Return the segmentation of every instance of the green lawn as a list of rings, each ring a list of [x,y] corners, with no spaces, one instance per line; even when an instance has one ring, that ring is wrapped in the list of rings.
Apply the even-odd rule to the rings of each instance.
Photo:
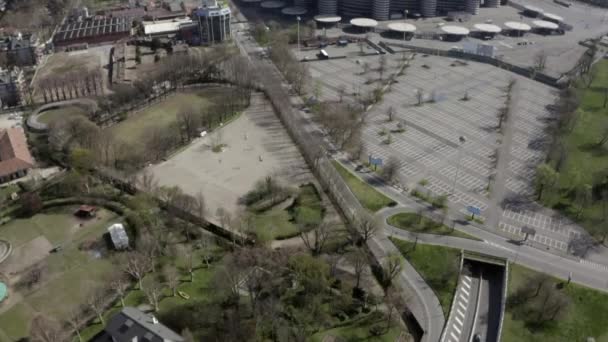
[[[42,113],[38,118],[41,123],[48,124],[57,121],[61,119],[64,120],[77,115],[88,116],[88,111],[81,107],[77,106],[66,106],[58,108],[55,109],[51,109]]]
[[[600,140],[605,126],[608,122],[608,108],[602,108],[604,99],[604,88],[608,87],[608,60],[604,59],[595,64],[593,71],[597,75],[589,88],[584,84],[579,85],[579,91],[581,102],[579,109],[579,117],[572,131],[564,134],[563,139],[567,157],[560,171],[558,186],[560,190],[552,194],[543,195],[543,201],[545,205],[556,207],[577,220],[594,234],[601,229],[595,229],[602,225],[601,221],[602,215],[601,200],[596,199],[595,204],[586,208],[580,217],[577,217],[578,211],[575,198],[571,189],[577,184],[593,184],[594,174],[600,171],[605,171],[608,164],[608,144],[601,146],[596,145]],[[557,161],[552,160],[550,165],[555,166]]]
[[[348,170],[337,161],[332,161],[335,167],[362,205],[362,206],[371,211],[375,212],[387,206],[395,205],[395,202],[378,191]]]
[[[365,316],[355,318],[346,325],[336,328],[321,331],[313,335],[310,339],[311,342],[321,342],[327,336],[338,337],[345,341],[364,341],[387,342],[395,342],[402,332],[397,326],[393,323],[391,327],[385,334],[378,336],[372,336],[369,331],[372,326],[377,325],[384,327],[386,327],[386,319],[380,314],[373,312]]]
[[[11,340],[16,340],[27,335],[28,327],[30,321],[36,312],[43,312],[61,320],[63,315],[67,314],[70,308],[85,302],[87,294],[87,287],[106,280],[107,276],[113,272],[115,268],[107,258],[96,258],[93,254],[78,249],[80,243],[84,241],[95,240],[99,241],[109,225],[119,220],[115,214],[103,209],[99,210],[98,215],[99,219],[86,220],[81,227],[80,221],[73,217],[75,207],[69,206],[56,208],[37,215],[29,219],[16,219],[0,227],[0,239],[8,240],[16,248],[39,236],[44,236],[53,245],[61,244],[64,248],[60,252],[47,255],[44,261],[47,270],[41,285],[33,290],[20,293],[12,293],[13,296],[23,296],[20,302],[0,315],[0,337],[4,335]],[[31,251],[44,253],[49,251]]]
[[[597,342],[608,342],[608,293],[604,293],[571,283],[561,290],[570,298],[570,305],[563,319],[558,321],[548,331],[534,332],[530,331],[522,321],[513,319],[512,313],[508,309],[505,315],[503,326],[502,340],[506,342],[561,342],[586,341],[587,337],[594,337]],[[509,294],[513,293],[523,284],[539,272],[521,266],[512,264],[509,275]],[[558,284],[561,280],[553,279]]]
[[[399,213],[388,218],[387,222],[391,225],[395,227],[417,233],[421,233],[443,235],[447,235],[475,240],[480,240],[473,236],[457,230],[453,230],[449,227],[424,216],[420,218],[417,213]]]
[[[421,275],[437,295],[446,317],[449,313],[452,301],[457,284],[459,268],[460,251],[456,249],[437,246],[417,244],[414,250],[414,243],[393,238],[391,240],[403,255]]]
[[[181,109],[192,109],[203,111],[210,107],[215,101],[221,99],[226,89],[220,88],[209,88],[201,90],[182,92],[177,92],[158,103],[154,104],[146,109],[131,115],[125,120],[116,125],[112,126],[110,129],[114,136],[136,148],[140,148],[149,134],[151,130],[157,127],[167,127],[177,122],[177,115]]]
[[[264,241],[270,241],[279,238],[286,238],[294,236],[300,231],[299,227],[303,225],[308,225],[312,226],[317,225],[322,221],[325,210],[321,202],[321,198],[313,185],[307,184],[300,187],[298,195],[295,200],[293,205],[286,209],[274,208],[258,213],[253,214],[253,218],[256,234],[259,240]]]
[[[194,273],[194,282],[189,282],[188,276],[184,275],[182,282],[178,289],[190,295],[190,299],[186,300],[178,296],[173,297],[168,288],[165,292],[164,297],[160,302],[158,315],[162,315],[162,313],[177,306],[185,304],[192,301],[196,301],[208,299],[214,294],[209,289],[215,270],[213,266],[210,268],[199,268]],[[137,289],[132,289],[125,298],[125,305],[136,307],[142,304],[148,304],[145,294],[141,291]],[[103,329],[103,325],[96,320],[82,331],[83,340],[87,341],[98,333]],[[119,301],[103,315],[106,321],[122,308]],[[147,275],[150,277],[155,275]]]

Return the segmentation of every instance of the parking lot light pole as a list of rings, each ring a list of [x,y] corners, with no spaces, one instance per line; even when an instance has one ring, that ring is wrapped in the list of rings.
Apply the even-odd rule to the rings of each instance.
[[[465,142],[466,142],[466,138],[463,136],[459,136],[459,141],[460,145],[458,146],[458,150],[457,165],[456,172],[454,178],[451,194],[454,194],[459,172],[460,167],[461,163],[461,158],[462,148]]]
[[[297,37],[298,53],[300,52],[300,25],[301,17],[299,16],[296,17],[297,21]]]
[[[407,22],[407,18],[408,10],[404,10],[404,22]],[[403,38],[405,44],[406,38],[406,33],[404,30],[403,34]]]

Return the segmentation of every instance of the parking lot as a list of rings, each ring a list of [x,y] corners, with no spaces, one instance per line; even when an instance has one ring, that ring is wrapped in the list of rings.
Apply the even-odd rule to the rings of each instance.
[[[465,214],[467,205],[480,208],[483,217],[488,214],[489,195],[492,190],[491,175],[496,172],[496,157],[502,136],[498,129],[498,110],[505,105],[506,87],[511,79],[517,80],[517,100],[513,105],[513,137],[507,159],[505,189],[506,197],[513,196],[532,197],[535,167],[544,159],[544,148],[546,143],[545,122],[552,117],[546,106],[554,101],[557,90],[545,85],[489,65],[434,56],[416,55],[404,73],[384,96],[382,101],[371,108],[363,134],[364,145],[368,154],[385,161],[392,155],[400,160],[400,182],[409,189],[425,184],[426,191],[433,195],[448,195],[449,201]],[[499,226],[493,228],[507,236],[522,238],[521,227],[528,226],[536,229],[537,234],[529,240],[560,251],[566,251],[570,239],[580,235],[581,228],[551,210],[529,203],[524,206],[505,206],[499,209]],[[377,86],[369,80],[378,79],[379,56],[349,58],[308,62],[312,76],[323,84],[322,99],[332,101],[338,100],[338,89],[345,87],[348,98],[354,99],[354,93],[363,94]],[[387,56],[388,74],[395,73],[403,57],[400,53]],[[402,133],[389,133],[392,141],[387,145],[387,132],[394,131],[399,122],[405,123],[406,131]],[[392,107],[395,111],[394,120],[388,121],[387,111]],[[422,92],[425,104],[418,105],[417,90]],[[371,71],[363,73],[361,66],[367,62]],[[464,137],[466,142],[461,145],[459,137]],[[470,99],[463,100],[465,92]]]
[[[590,38],[594,38],[608,33],[608,10],[589,6],[581,3],[574,2],[572,6],[568,8],[554,3],[550,0],[532,0],[520,4],[537,6],[546,12],[555,14],[564,18],[564,22],[574,28],[570,31],[566,31],[565,35],[551,35],[547,36],[534,33],[528,33],[522,37],[512,37],[500,34],[492,40],[485,40],[469,37],[460,42],[446,42],[437,40],[414,38],[405,43],[412,45],[436,48],[446,50],[453,48],[462,48],[464,42],[473,42],[493,45],[496,49],[495,55],[507,62],[520,66],[533,66],[536,54],[542,53],[548,56],[544,72],[552,76],[557,77],[573,68],[586,48],[580,45],[580,41]],[[440,32],[440,26],[446,24],[464,26],[474,31],[473,25],[479,23],[492,23],[504,28],[504,23],[508,21],[520,21],[532,26],[532,21],[536,19],[523,16],[518,10],[510,6],[503,6],[498,9],[480,8],[479,14],[471,17],[469,21],[452,23],[446,21],[441,17],[415,20],[407,18],[407,22],[415,25],[417,29],[416,33],[418,37]],[[402,40],[377,33],[384,31],[389,23],[403,20],[390,21],[380,22],[375,33],[371,32],[366,34],[370,39],[377,43],[381,41],[398,42]],[[326,31],[328,37],[344,35],[345,31],[341,28],[333,28]],[[345,28],[352,35],[346,24]],[[527,43],[521,46],[517,43]]]

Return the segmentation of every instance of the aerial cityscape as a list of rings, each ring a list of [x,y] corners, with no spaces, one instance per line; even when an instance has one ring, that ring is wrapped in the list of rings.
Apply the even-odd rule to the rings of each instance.
[[[192,342],[196,341],[557,342],[608,342],[608,0],[0,0],[0,342]]]

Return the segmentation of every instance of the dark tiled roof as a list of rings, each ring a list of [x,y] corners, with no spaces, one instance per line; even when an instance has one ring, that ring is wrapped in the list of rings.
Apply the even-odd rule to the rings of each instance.
[[[165,341],[182,342],[183,338],[179,335],[158,321],[155,323],[152,316],[144,313],[132,307],[124,307],[122,311],[113,316],[106,326],[105,330],[107,334],[112,336],[116,342],[131,342],[136,336],[138,342],[161,342]]]

